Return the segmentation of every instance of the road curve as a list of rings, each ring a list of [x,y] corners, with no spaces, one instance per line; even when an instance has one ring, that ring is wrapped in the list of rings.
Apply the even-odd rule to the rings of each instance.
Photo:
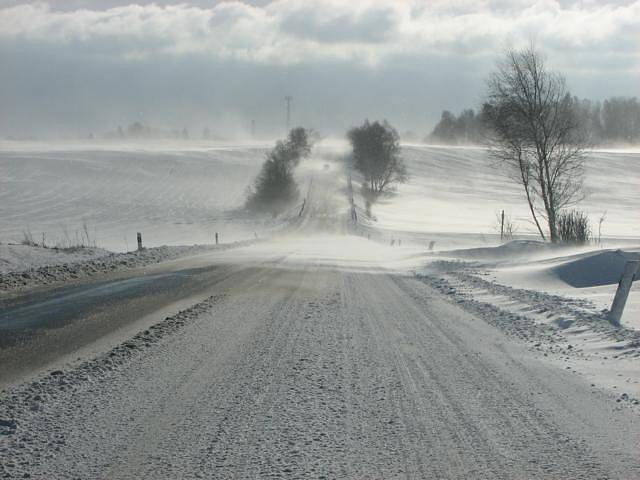
[[[198,478],[450,478],[547,479],[640,478],[640,427],[634,413],[612,410],[611,402],[575,375],[541,363],[494,328],[449,303],[413,277],[335,271],[308,266],[299,268],[255,268],[218,287],[216,298],[190,316],[182,326],[118,367],[77,382],[59,382],[60,390],[50,396],[45,388],[36,409],[18,409],[14,430],[0,438],[1,472],[17,477],[27,473],[33,478],[153,479]],[[14,400],[4,396],[4,407]]]

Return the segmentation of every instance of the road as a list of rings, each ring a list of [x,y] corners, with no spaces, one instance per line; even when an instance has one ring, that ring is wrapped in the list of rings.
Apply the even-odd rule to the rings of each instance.
[[[382,269],[371,271],[335,260],[350,241],[357,251],[366,251],[367,240],[336,234],[322,257],[300,239],[271,250],[271,257],[235,264],[201,290],[209,299],[159,324],[157,337],[143,337],[96,359],[9,389],[0,398],[0,476],[52,479],[299,478],[465,478],[544,479],[640,478],[640,425],[634,412],[615,408],[615,402],[574,374],[545,363],[519,343],[440,296],[415,277]],[[325,210],[318,221],[329,222]]]
[[[0,387],[18,384],[42,371],[66,364],[76,358],[91,356],[121,342],[164,317],[205,299],[213,288],[242,267],[221,262],[216,256],[209,259],[184,259],[119,274],[111,278],[100,278],[87,282],[36,291],[19,297],[0,300]]]
[[[295,268],[262,268],[239,271],[227,288],[217,290],[216,300],[174,332],[126,362],[125,366],[84,382],[70,382],[38,410],[20,418],[23,449],[8,447],[17,462],[27,459],[32,478],[586,478],[639,478],[640,470],[637,448],[640,438],[637,419],[623,412],[613,411],[610,400],[593,392],[581,379],[533,359],[528,352],[485,323],[451,305],[414,278],[394,275],[353,273],[317,267]]]

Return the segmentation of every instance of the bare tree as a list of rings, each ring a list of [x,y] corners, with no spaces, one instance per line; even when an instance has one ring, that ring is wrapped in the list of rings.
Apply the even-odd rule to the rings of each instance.
[[[576,115],[576,110],[562,75],[547,70],[541,54],[532,46],[523,50],[509,50],[488,81],[488,91],[483,113],[489,127],[488,140],[491,154],[501,169],[523,187],[534,222],[542,238],[547,239],[540,219],[546,220],[550,241],[555,242],[561,240],[558,234],[557,221],[561,210],[581,199],[584,173],[584,161],[587,144]]]

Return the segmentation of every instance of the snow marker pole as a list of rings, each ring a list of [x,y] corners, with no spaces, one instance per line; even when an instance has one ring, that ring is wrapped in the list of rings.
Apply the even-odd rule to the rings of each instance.
[[[137,237],[138,251],[140,251],[143,249],[142,244],[142,234],[139,232],[137,232]]]
[[[621,317],[631,288],[640,266],[640,261],[635,260],[633,261],[628,261],[626,264],[615,295],[608,317],[612,323],[619,326]]]

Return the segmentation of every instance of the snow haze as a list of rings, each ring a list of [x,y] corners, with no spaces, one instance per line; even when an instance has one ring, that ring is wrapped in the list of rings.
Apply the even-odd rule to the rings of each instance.
[[[638,478],[640,463],[640,111],[640,0],[0,0],[0,478],[537,478]]]
[[[293,117],[296,123],[337,135],[364,118],[386,117],[402,132],[411,131],[422,139],[445,109],[455,111],[480,105],[486,77],[504,46],[520,46],[534,39],[553,67],[566,73],[573,95],[601,100],[611,96],[637,96],[640,79],[637,33],[640,29],[640,1],[488,1],[482,2],[397,0],[321,1],[233,1],[229,2],[88,0],[36,2],[5,0],[0,3],[0,62],[3,66],[3,87],[0,93],[0,136],[88,136],[136,122],[163,128],[188,128],[193,137],[207,127],[225,137],[250,134],[254,119],[254,134],[279,137],[285,131],[284,95],[294,96]]]

